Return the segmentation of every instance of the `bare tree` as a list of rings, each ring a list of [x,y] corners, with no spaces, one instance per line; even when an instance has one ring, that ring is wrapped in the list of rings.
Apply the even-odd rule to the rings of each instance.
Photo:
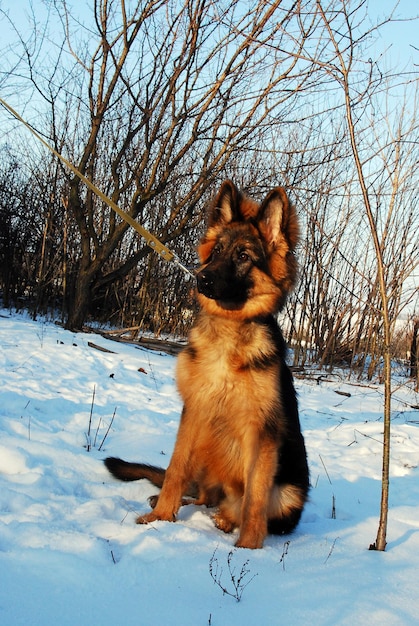
[[[416,380],[416,389],[419,389],[419,370],[418,366],[419,354],[419,317],[414,317],[412,320],[412,327],[413,325],[410,347],[410,376]]]
[[[301,52],[316,26],[310,3],[252,2],[245,10],[240,2],[217,3],[204,0],[154,0],[128,5],[122,0],[100,0],[94,4],[92,19],[84,28],[65,3],[54,2],[53,6],[62,26],[63,42],[49,67],[38,66],[39,49],[25,45],[29,78],[49,109],[48,132],[56,149],[65,153],[77,166],[80,172],[96,183],[133,218],[139,220],[165,243],[174,242],[198,221],[205,195],[236,152],[252,148],[255,138],[275,115],[278,120],[291,113],[297,97],[314,84],[313,67],[301,60]],[[72,291],[68,298],[69,306],[68,327],[79,328],[86,317],[94,294],[132,270],[149,251],[141,241],[131,250],[131,256],[106,271],[107,263],[123,239],[130,236],[127,225],[108,210],[91,192],[84,189],[76,176],[68,174],[68,210],[77,224],[80,252],[73,264]]]
[[[33,14],[32,36],[26,41],[16,32],[17,58],[10,63],[5,88],[25,96],[33,86],[24,112],[47,139],[128,214],[168,243],[186,263],[193,263],[193,249],[202,227],[203,207],[215,183],[228,176],[258,198],[271,186],[283,183],[290,191],[301,217],[301,284],[287,305],[287,336],[297,341],[296,362],[315,359],[327,366],[355,359],[361,369],[368,362],[371,378],[380,368],[383,339],[380,290],[374,249],[345,116],[345,101],[338,95],[345,78],[326,23],[330,16],[334,38],[349,28],[348,45],[339,40],[345,62],[353,54],[347,70],[357,143],[362,147],[362,166],[382,243],[391,324],[414,294],[416,286],[409,281],[417,261],[417,191],[412,174],[417,158],[417,120],[409,115],[406,99],[395,118],[390,106],[393,83],[367,55],[364,44],[375,31],[367,26],[364,3],[331,2],[324,15],[317,0],[244,4],[192,0],[125,3],[121,0],[102,0],[91,5],[91,15],[78,16],[76,5],[69,12],[66,3],[50,1],[45,23]],[[35,311],[61,299],[69,309],[67,325],[80,328],[87,315],[124,325],[131,324],[156,330],[182,329],[190,311],[190,287],[176,269],[151,257],[145,244],[80,181],[30,143],[17,149],[21,171],[30,172],[20,189],[34,199],[28,216],[35,214],[36,229],[25,228],[32,240],[25,289],[36,297]],[[13,208],[5,185],[4,214]],[[20,194],[17,202],[27,205]]]
[[[367,218],[376,261],[376,279],[377,307],[380,317],[375,336],[381,339],[381,354],[384,364],[384,435],[383,446],[382,491],[379,526],[376,541],[370,548],[384,551],[386,543],[390,465],[391,372],[391,346],[394,323],[391,317],[397,314],[397,305],[400,301],[398,285],[407,275],[400,275],[400,267],[398,263],[394,276],[389,275],[389,257],[394,259],[394,248],[389,238],[389,228],[394,216],[398,199],[401,161],[399,156],[401,147],[408,140],[401,131],[393,138],[373,132],[372,119],[376,119],[383,90],[384,75],[371,60],[363,61],[359,54],[362,40],[373,32],[374,28],[360,37],[357,33],[357,11],[362,9],[363,1],[355,7],[344,2],[341,14],[332,13],[318,0],[318,6],[329,35],[334,57],[324,64],[325,71],[341,89],[350,145],[357,175],[363,209]],[[377,159],[386,154],[382,170],[391,181],[390,195],[380,194],[378,198],[374,191],[378,178],[375,169]],[[411,237],[412,220],[408,219],[408,227],[403,240],[405,246],[407,236]],[[395,154],[390,163],[388,158],[390,152]],[[392,299],[395,303],[394,310],[390,310]],[[385,113],[384,122],[389,118]],[[417,129],[417,120],[413,125]],[[369,139],[373,133],[373,142]]]

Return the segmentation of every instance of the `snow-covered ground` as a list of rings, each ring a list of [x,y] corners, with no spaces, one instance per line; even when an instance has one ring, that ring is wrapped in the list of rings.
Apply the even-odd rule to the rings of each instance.
[[[393,403],[390,503],[387,550],[383,553],[367,550],[377,534],[380,494],[382,438],[382,388],[379,384],[357,385],[335,377],[328,380],[297,380],[302,425],[308,449],[312,485],[311,496],[296,533],[285,537],[268,537],[262,551],[234,550],[234,537],[216,530],[206,508],[189,506],[181,509],[178,522],[136,526],[135,515],[149,509],[147,498],[156,492],[147,482],[119,483],[110,477],[101,460],[110,455],[167,466],[172,450],[181,408],[174,381],[174,359],[166,355],[108,340],[98,335],[71,333],[52,323],[35,321],[0,309],[0,622],[3,626],[162,625],[345,625],[419,625],[419,425],[418,396],[405,384],[395,389]],[[221,587],[241,596],[241,601],[222,593]],[[105,347],[115,353],[100,351],[87,342]],[[234,588],[228,558],[238,589]],[[237,582],[243,568],[244,578]]]

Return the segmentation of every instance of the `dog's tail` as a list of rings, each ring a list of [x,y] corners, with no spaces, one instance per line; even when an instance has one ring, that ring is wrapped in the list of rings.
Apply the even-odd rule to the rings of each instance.
[[[104,460],[104,464],[112,475],[116,478],[123,481],[133,481],[141,479],[147,479],[155,486],[160,488],[162,487],[166,471],[162,468],[140,463],[135,463],[127,462],[121,459],[113,457],[109,457]]]

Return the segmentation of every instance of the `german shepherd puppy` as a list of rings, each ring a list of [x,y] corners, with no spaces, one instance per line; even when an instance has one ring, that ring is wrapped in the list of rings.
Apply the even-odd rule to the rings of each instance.
[[[197,273],[197,296],[201,309],[190,335],[188,345],[178,357],[177,382],[184,406],[173,454],[167,470],[111,458],[105,460],[106,466],[115,477],[126,481],[146,478],[161,489],[160,495],[150,499],[153,510],[137,519],[140,524],[161,520],[174,521],[181,504],[193,502],[218,507],[213,519],[217,527],[228,533],[239,527],[238,547],[261,548],[268,532],[278,534],[291,532],[299,521],[309,488],[309,475],[304,441],[300,428],[296,397],[291,374],[285,362],[285,344],[275,317],[296,281],[297,267],[294,252],[298,236],[298,224],[295,210],[282,187],[274,188],[260,205],[241,194],[232,182],[224,181],[210,209],[207,230],[198,248],[201,265]]]

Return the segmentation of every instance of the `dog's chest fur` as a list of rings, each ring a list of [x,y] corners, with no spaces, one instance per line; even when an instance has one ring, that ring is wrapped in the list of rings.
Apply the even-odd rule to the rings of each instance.
[[[191,332],[189,346],[178,358],[177,375],[178,387],[188,411],[194,411],[197,420],[218,419],[237,422],[238,418],[243,418],[245,424],[250,420],[262,420],[272,409],[273,405],[278,404],[278,367],[277,348],[266,325],[258,322],[237,323],[202,314]]]

